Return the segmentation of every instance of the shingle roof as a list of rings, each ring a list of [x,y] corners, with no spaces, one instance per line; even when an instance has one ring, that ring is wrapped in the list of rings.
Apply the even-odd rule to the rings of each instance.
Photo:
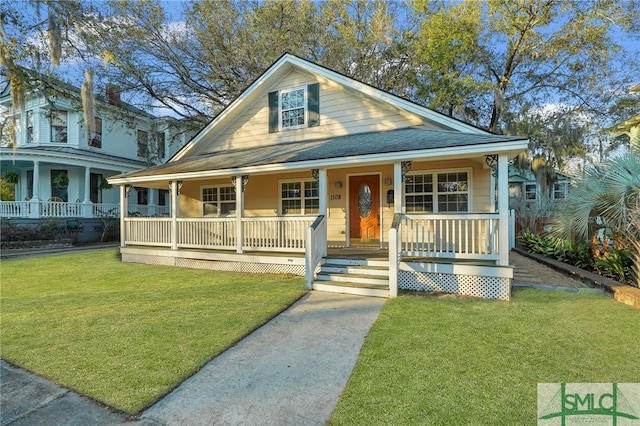
[[[121,163],[123,162],[131,164],[132,166],[141,167],[148,165],[147,161],[143,161],[94,151],[70,147],[52,146],[39,146],[37,147],[21,147],[16,150],[16,154],[32,154],[39,155],[44,152],[48,152],[69,155],[76,155],[85,158],[91,158],[106,161],[116,161]]]
[[[137,177],[233,169],[273,164],[281,164],[317,160],[329,160],[338,158],[387,153],[394,153],[455,147],[473,146],[503,142],[522,141],[527,138],[488,134],[474,134],[455,131],[441,131],[411,127],[383,132],[374,132],[348,135],[308,141],[302,141],[243,149],[224,151],[195,156],[138,171],[120,175],[114,178]]]

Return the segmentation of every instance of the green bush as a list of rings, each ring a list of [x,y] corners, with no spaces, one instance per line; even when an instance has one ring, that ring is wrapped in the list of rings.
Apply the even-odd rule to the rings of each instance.
[[[574,243],[570,241],[547,235],[540,235],[527,230],[517,238],[520,247],[532,253],[541,254],[564,263],[570,264],[579,268],[595,272],[603,276],[611,278],[621,282],[630,282],[632,278],[632,260],[630,251],[625,249],[614,249],[610,252],[596,256],[590,245],[582,242]]]
[[[17,225],[8,219],[3,219],[0,223],[0,239],[5,242],[22,241],[51,240],[56,238],[59,232],[59,221],[56,219],[45,219],[36,226]]]

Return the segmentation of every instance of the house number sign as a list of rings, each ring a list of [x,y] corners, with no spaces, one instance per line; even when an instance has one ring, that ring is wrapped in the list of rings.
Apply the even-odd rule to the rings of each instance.
[[[341,200],[341,194],[334,194],[330,195],[330,200],[332,201]]]

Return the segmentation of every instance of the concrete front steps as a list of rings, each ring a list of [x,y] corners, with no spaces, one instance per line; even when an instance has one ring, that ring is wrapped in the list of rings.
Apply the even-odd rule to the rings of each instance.
[[[380,297],[389,297],[389,261],[327,257],[318,274],[313,284],[312,289],[322,291]]]

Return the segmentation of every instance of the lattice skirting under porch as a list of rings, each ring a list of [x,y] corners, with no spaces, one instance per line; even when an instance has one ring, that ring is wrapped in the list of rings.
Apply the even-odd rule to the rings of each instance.
[[[126,257],[126,262],[142,263],[183,267],[197,269],[202,269],[226,271],[234,272],[276,274],[288,274],[304,276],[305,274],[304,265],[297,265],[277,264],[246,262],[219,261],[183,258],[173,258],[143,255],[128,254]]]
[[[411,271],[399,271],[398,282],[399,289],[418,291],[439,291],[484,298],[495,299],[509,300],[511,293],[511,279],[507,278],[472,275],[421,272]]]

